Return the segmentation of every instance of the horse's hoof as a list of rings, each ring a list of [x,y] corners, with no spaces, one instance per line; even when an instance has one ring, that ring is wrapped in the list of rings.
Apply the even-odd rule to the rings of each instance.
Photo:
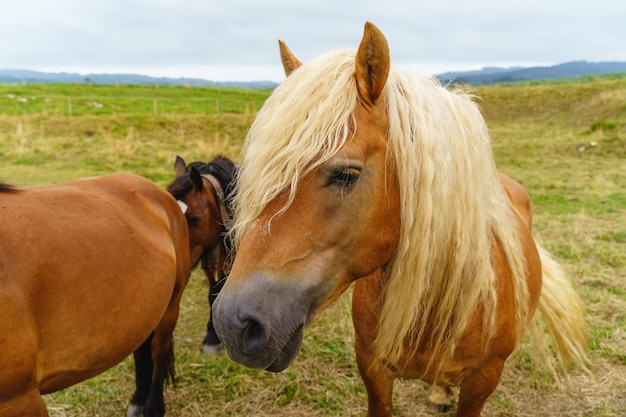
[[[144,406],[137,405],[135,404],[131,404],[128,408],[126,413],[126,417],[139,417],[143,416],[143,414]]]
[[[440,414],[447,413],[452,410],[452,405],[448,404],[437,404],[430,402],[428,402],[428,407],[435,412]]]
[[[220,342],[219,344],[203,344],[202,348],[202,352],[205,354],[212,355],[216,355],[220,353],[220,352],[224,350],[223,346]]]

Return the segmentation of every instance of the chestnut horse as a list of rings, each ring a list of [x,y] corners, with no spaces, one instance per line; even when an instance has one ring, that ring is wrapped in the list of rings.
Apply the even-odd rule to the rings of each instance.
[[[496,171],[486,125],[471,96],[443,88],[437,80],[403,72],[390,66],[389,49],[384,35],[372,24],[367,22],[359,49],[327,53],[303,66],[280,40],[281,55],[287,78],[268,98],[247,134],[239,177],[232,235],[237,255],[225,285],[214,304],[215,326],[231,359],[250,367],[279,372],[288,366],[301,348],[304,328],[354,281],[354,313],[357,360],[369,397],[368,416],[391,416],[392,384],[396,377],[419,378],[435,385],[434,399],[445,405],[452,386],[461,386],[456,416],[477,416],[498,383],[506,359],[513,351],[539,304],[562,361],[586,362],[586,329],[581,301],[556,263],[535,242],[531,234],[531,205],[523,187]]]
[[[172,337],[179,313],[179,302],[190,272],[188,229],[184,216],[172,196],[151,181],[134,175],[117,174],[68,182],[57,185],[23,188],[0,185],[0,289],[0,413],[3,417],[48,416],[47,409],[41,395],[62,389],[90,378],[112,367],[137,350],[136,356],[152,366],[143,370],[149,376],[135,396],[140,402],[146,416],[164,415],[163,385],[172,357]]]
[[[233,187],[236,173],[236,168],[232,161],[223,157],[217,157],[208,163],[198,162],[193,162],[187,165],[182,157],[177,155],[174,168],[176,179],[168,186],[168,190],[181,205],[189,226],[191,263],[193,268],[199,261],[209,283],[208,301],[210,311],[212,305],[224,282],[226,264],[229,254],[229,246],[225,239],[230,223],[231,215],[230,194]],[[207,324],[207,332],[204,338],[202,349],[205,354],[216,354],[223,350],[220,340],[215,331],[211,314]]]

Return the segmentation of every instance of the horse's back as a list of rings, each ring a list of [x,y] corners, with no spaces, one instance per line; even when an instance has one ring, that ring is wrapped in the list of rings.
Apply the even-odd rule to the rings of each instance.
[[[146,179],[131,175],[117,174],[74,181],[56,185],[21,189],[16,192],[0,194],[0,211],[4,220],[0,224],[0,284],[5,289],[0,311],[3,334],[15,335],[0,341],[0,349],[13,359],[0,359],[0,368],[12,367],[16,371],[36,363],[36,382],[44,394],[81,381],[110,368],[136,349],[157,326],[169,305],[176,286],[189,268],[187,227],[185,219],[173,198],[164,190]],[[11,382],[0,376],[0,389]]]

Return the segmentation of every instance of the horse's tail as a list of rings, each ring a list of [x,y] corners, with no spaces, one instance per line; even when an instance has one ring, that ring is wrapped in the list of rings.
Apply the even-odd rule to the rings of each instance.
[[[556,373],[545,337],[546,330],[551,337],[554,350],[556,354],[558,367],[565,372],[570,366],[577,365],[587,372],[590,361],[587,355],[587,332],[584,308],[581,300],[562,267],[541,245],[537,245],[541,259],[543,279],[541,295],[539,301],[538,310],[529,327],[533,345],[545,359],[545,363],[556,377]]]

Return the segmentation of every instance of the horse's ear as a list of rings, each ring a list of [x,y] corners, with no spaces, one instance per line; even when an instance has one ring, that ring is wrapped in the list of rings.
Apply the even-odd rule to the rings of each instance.
[[[175,177],[177,178],[186,173],[187,169],[186,164],[183,158],[177,155],[176,160],[174,165]]]
[[[358,92],[362,100],[366,103],[372,105],[377,101],[381,94],[387,79],[390,67],[390,59],[389,48],[385,36],[375,25],[370,22],[366,22],[364,30],[364,34],[358,49],[356,57],[356,79]]]
[[[279,39],[279,46],[282,64],[286,76],[288,76],[296,69],[302,65],[302,64],[292,53],[287,46],[284,41]]]
[[[197,191],[202,191],[203,187],[203,184],[201,175],[199,171],[192,165],[190,168],[189,172],[189,176],[192,183],[194,187]]]

